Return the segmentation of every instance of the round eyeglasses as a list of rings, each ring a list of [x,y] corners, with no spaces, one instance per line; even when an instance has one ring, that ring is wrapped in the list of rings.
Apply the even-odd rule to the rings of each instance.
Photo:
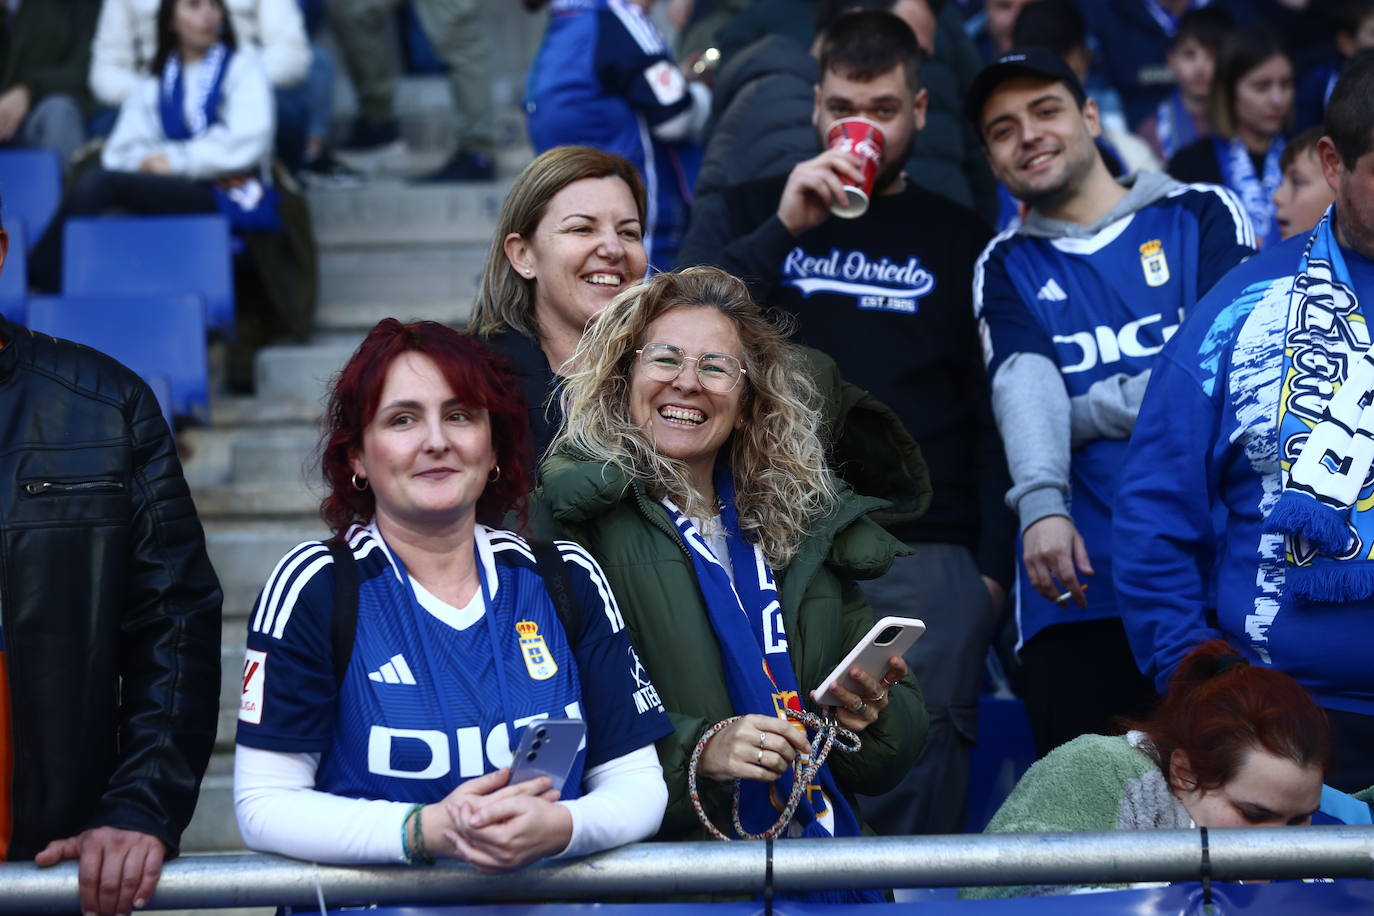
[[[662,382],[671,382],[678,378],[688,361],[695,363],[696,377],[702,388],[717,393],[727,393],[735,389],[746,372],[738,359],[727,354],[707,353],[699,357],[688,357],[681,348],[663,342],[653,342],[635,351],[648,378]]]

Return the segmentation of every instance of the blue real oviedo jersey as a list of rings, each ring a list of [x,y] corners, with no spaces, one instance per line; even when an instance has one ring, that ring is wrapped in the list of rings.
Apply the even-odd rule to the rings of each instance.
[[[1133,376],[1150,369],[1165,342],[1177,331],[1187,311],[1219,278],[1253,251],[1253,234],[1233,195],[1213,185],[1181,185],[1159,199],[1086,237],[1039,238],[1008,230],[989,243],[974,273],[974,300],[990,380],[1011,354],[1042,354],[1058,367],[1069,397],[1085,395],[1094,384],[1117,375]],[[1093,439],[1072,451],[1069,511],[1088,548],[1094,569],[1087,609],[1068,612],[1035,593],[1020,562],[1019,615],[1023,642],[1049,624],[1117,616],[1112,580],[1111,511],[1129,440]]]
[[[613,595],[599,567],[577,544],[557,542],[583,610],[584,632],[577,648],[569,645],[526,543],[512,532],[476,527],[477,557],[492,598],[475,621],[446,620],[417,603],[409,579],[374,527],[354,527],[347,536],[360,570],[358,618],[353,651],[346,674],[336,691],[331,655],[332,559],[322,542],[305,542],[284,556],[264,588],[250,621],[238,734],[239,743],[268,750],[321,753],[316,789],[344,796],[428,803],[440,800],[462,781],[508,765],[521,728],[543,717],[584,718],[589,729],[562,797],[576,797],[584,770],[651,743],[671,730],[657,695],[628,640]]]

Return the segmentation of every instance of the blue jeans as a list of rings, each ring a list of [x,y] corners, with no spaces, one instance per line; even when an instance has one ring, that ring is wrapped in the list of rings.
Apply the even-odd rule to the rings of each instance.
[[[328,136],[333,102],[334,64],[328,52],[316,41],[312,46],[311,63],[305,79],[296,86],[276,90],[277,123],[276,154],[288,168],[294,171],[303,164],[306,146],[309,141],[325,141]]]

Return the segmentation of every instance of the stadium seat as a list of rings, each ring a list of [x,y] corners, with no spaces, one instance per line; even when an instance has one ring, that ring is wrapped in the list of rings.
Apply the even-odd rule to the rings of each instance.
[[[184,295],[35,297],[29,301],[29,328],[87,345],[114,358],[145,378],[156,391],[166,392],[171,403],[163,403],[163,413],[204,422],[208,421],[208,370],[204,303],[198,295]]]
[[[172,392],[170,383],[165,376],[143,376],[144,381],[148,384],[157,399],[169,428],[173,426],[173,414],[172,410],[173,400]]]
[[[27,232],[27,246],[35,245],[50,222],[60,203],[62,194],[62,165],[59,155],[51,149],[0,149],[0,197],[3,201],[3,220],[7,229],[13,230],[15,225],[22,222]],[[27,253],[29,247],[16,246],[12,237],[11,248],[16,253]]]
[[[968,811],[965,831],[971,833],[982,832],[1025,772],[1037,758],[1023,702],[1011,696],[1003,697],[984,692],[979,701],[977,740],[971,755],[969,776]]]
[[[18,221],[7,226],[10,239],[10,253],[0,271],[0,314],[9,320],[22,325],[26,323],[27,301],[28,290],[26,249],[25,245],[26,233],[23,223]]]
[[[155,216],[71,219],[65,225],[62,290],[65,296],[157,296],[198,294],[205,302],[207,327],[230,338],[234,336],[234,292],[229,227],[224,217],[217,214],[181,216]]]

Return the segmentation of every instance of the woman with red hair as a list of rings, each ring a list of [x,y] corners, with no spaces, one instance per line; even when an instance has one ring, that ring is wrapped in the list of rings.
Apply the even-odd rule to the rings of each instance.
[[[1011,833],[1257,826],[1308,825],[1323,799],[1323,774],[1333,754],[1327,717],[1294,678],[1273,669],[1251,665],[1222,639],[1199,645],[1180,662],[1155,713],[1120,736],[1083,735],[1055,749],[1029,769],[991,821],[986,832]],[[963,897],[996,897],[1068,893],[1077,888],[1060,886],[966,887]]]
[[[650,836],[658,827],[668,797],[653,742],[673,730],[630,644],[605,576],[587,552],[569,542],[537,546],[494,526],[532,489],[526,409],[510,377],[478,341],[436,323],[384,320],[375,326],[332,384],[321,462],[327,492],[321,511],[337,540],[303,542],[277,563],[250,617],[235,768],[235,805],[241,832],[248,847],[325,863],[433,863],[437,855],[462,860],[488,872],[514,869],[540,857],[580,855]],[[512,784],[509,766],[520,731],[550,717],[584,720],[587,732],[559,796],[547,776]]]

